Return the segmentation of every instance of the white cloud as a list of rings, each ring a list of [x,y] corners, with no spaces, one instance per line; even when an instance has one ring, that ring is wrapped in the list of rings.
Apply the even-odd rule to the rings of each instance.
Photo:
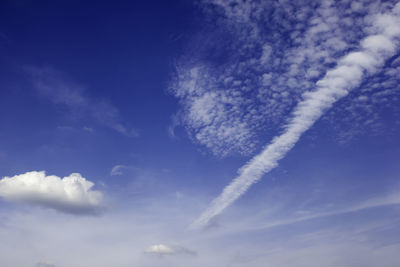
[[[398,19],[383,13],[392,7],[393,3],[379,3],[375,1],[366,1],[354,4],[348,1],[312,1],[306,4],[296,1],[258,1],[230,1],[208,0],[205,9],[210,16],[217,16],[221,28],[207,29],[200,33],[198,39],[205,40],[212,39],[212,42],[201,42],[201,46],[191,43],[192,47],[178,64],[175,78],[171,85],[171,91],[180,101],[182,107],[177,116],[192,140],[219,156],[225,156],[237,153],[249,156],[258,149],[267,134],[271,138],[286,120],[293,106],[302,99],[302,94],[315,89],[315,82],[319,79],[347,53],[358,49],[360,40],[368,36],[375,36],[370,39],[365,39],[363,45],[372,51],[374,47],[392,53],[393,45],[375,33],[380,30],[385,37],[395,34],[399,29],[393,23]],[[365,127],[359,124],[363,121],[370,121],[369,128],[376,124],[378,116],[371,116],[370,111],[360,110],[360,105],[347,101],[335,111],[351,110],[350,115],[345,118],[354,122],[343,125],[343,131],[335,119],[327,119],[339,135],[344,131],[356,133]],[[370,61],[375,60],[365,53],[361,59],[359,54],[352,54],[350,61],[358,60],[363,67],[372,65]],[[377,101],[367,107],[377,113],[381,109],[379,104],[386,101],[380,97]],[[397,75],[393,74],[389,78],[398,80]],[[395,93],[396,87],[389,88]],[[328,117],[334,116],[329,113]]]
[[[279,199],[268,197],[271,201],[241,207],[236,205],[237,213],[228,218],[231,223],[209,231],[182,231],[199,207],[199,200],[205,197],[191,194],[178,207],[174,197],[153,199],[146,201],[132,201],[120,209],[114,209],[100,217],[73,217],[47,209],[37,210],[2,210],[0,229],[0,255],[2,266],[12,267],[31,266],[43,259],[44,263],[65,267],[100,267],[119,266],[123,267],[140,266],[146,267],[161,266],[171,267],[238,266],[262,267],[266,262],[274,266],[295,266],[297,261],[306,266],[351,266],[355,266],[354,262],[361,261],[365,267],[379,266],[378,261],[385,263],[389,266],[398,266],[400,259],[396,257],[399,246],[398,225],[400,217],[397,211],[398,206],[367,210],[350,214],[338,214],[336,218],[304,221],[295,225],[261,229],[266,220],[261,215],[256,219],[244,217],[243,213],[258,215],[261,209],[281,204]],[[163,245],[174,251],[175,254],[161,254],[143,253],[149,244]],[[286,205],[270,217],[268,221],[277,221],[287,214]],[[172,244],[182,244],[198,252],[196,257],[189,253],[181,252],[184,248]],[[303,207],[298,198],[290,195],[296,201],[295,209]],[[260,228],[252,228],[253,224]],[[351,205],[347,200],[344,204]]]
[[[265,44],[262,48],[262,54],[260,60],[261,64],[265,64],[269,61],[271,56],[272,50],[271,46],[270,46],[267,44]]]
[[[395,47],[399,32],[391,31],[386,31],[378,26],[377,29],[378,33],[367,37],[361,41],[361,46],[357,52],[353,52],[338,61],[336,67],[327,71],[324,77],[316,82],[317,90],[310,92],[303,93],[303,100],[297,104],[288,122],[285,126],[285,131],[280,135],[275,137],[270,144],[266,146],[262,152],[253,158],[244,166],[240,169],[239,174],[210,205],[191,226],[193,228],[204,227],[211,220],[220,213],[248,190],[250,186],[259,181],[263,175],[267,173],[277,166],[279,161],[290,151],[303,134],[306,131],[338,100],[348,95],[350,91],[358,87],[362,80],[363,74],[382,66],[387,58],[394,55]],[[361,58],[366,58],[370,57],[374,59],[369,61],[363,60],[349,61],[349,58],[354,58],[354,53]],[[391,20],[400,28],[400,18]],[[394,18],[398,17],[400,14],[392,13],[389,15]],[[371,45],[370,40],[374,40]]]
[[[131,173],[140,169],[133,166],[125,165],[116,165],[112,167],[110,172],[110,176],[114,176],[123,175],[128,171]]]
[[[25,71],[29,74],[32,83],[35,89],[42,95],[46,97],[55,104],[66,106],[76,117],[85,116],[93,120],[97,123],[103,126],[114,130],[119,133],[129,137],[138,137],[139,133],[136,129],[130,128],[122,123],[118,109],[108,101],[101,99],[93,99],[85,94],[86,87],[70,80],[65,73],[49,68],[31,67],[25,67]]]
[[[123,165],[117,165],[113,167],[110,172],[110,176],[122,175],[124,173],[121,171],[127,167]]]
[[[145,251],[147,253],[162,255],[175,254],[175,251],[171,248],[167,246],[162,244],[157,244],[159,245],[152,245],[148,247]]]
[[[37,205],[44,207],[51,208],[63,212],[77,214],[87,214],[96,213],[100,207],[100,202],[102,199],[102,193],[91,189],[95,184],[87,180],[78,173],[74,173],[63,178],[52,175],[47,177],[44,171],[33,171],[11,177],[3,177],[0,181],[0,196],[9,201],[14,201]]]
[[[386,110],[393,114],[400,114],[400,108],[399,104],[400,96],[400,69],[396,64],[399,57],[395,57],[390,64],[376,74],[363,81],[359,90],[352,92],[352,97],[344,99],[337,105],[335,109],[330,110],[324,120],[329,122],[334,128],[335,138],[341,143],[347,143],[356,137],[364,134],[379,136],[383,130],[385,132],[391,131],[393,126],[396,122],[382,120],[380,110]]]
[[[179,246],[169,246],[161,244],[156,244],[158,245],[152,245],[148,247],[145,251],[145,253],[147,253],[157,255],[189,255],[193,256],[197,255],[197,253],[193,251],[183,247]]]
[[[369,199],[358,204],[354,204],[348,207],[341,209],[322,212],[312,212],[306,215],[299,217],[295,216],[288,219],[276,221],[265,224],[259,224],[256,226],[251,227],[247,230],[255,231],[253,230],[264,230],[270,228],[299,223],[310,220],[322,218],[326,217],[335,216],[346,214],[359,212],[364,210],[400,204],[400,199],[399,192],[394,193],[386,195],[386,196],[374,198]]]

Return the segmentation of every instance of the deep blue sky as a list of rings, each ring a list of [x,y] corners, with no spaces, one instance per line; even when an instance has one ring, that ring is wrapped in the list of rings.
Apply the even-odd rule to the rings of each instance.
[[[82,163],[79,169],[90,163],[95,164],[107,161],[109,166],[118,162],[118,157],[125,156],[124,160],[131,160],[128,154],[146,153],[157,150],[157,154],[174,150],[174,144],[166,134],[171,115],[176,111],[176,101],[166,93],[170,74],[174,61],[182,45],[182,41],[196,26],[192,17],[199,12],[190,5],[178,2],[174,5],[158,3],[150,3],[143,5],[120,3],[111,6],[107,3],[98,3],[95,7],[89,2],[45,2],[37,3],[29,2],[23,3],[3,3],[2,12],[2,70],[2,121],[9,126],[6,131],[2,132],[3,138],[9,140],[10,150],[17,146],[27,154],[44,145],[56,145],[76,148],[85,145],[80,157],[87,158],[87,163],[64,152],[65,159],[60,159],[50,165],[56,164],[60,160],[69,162],[73,161]],[[122,138],[118,134],[102,129],[98,136],[82,133],[66,133],[56,127],[94,127],[89,120],[74,120],[65,107],[53,105],[34,91],[22,69],[27,65],[54,68],[63,72],[73,81],[83,85],[86,89],[85,93],[88,97],[104,99],[117,107],[126,123],[138,129],[141,139]],[[167,158],[164,153],[158,160]],[[155,149],[161,145],[163,149]],[[28,169],[36,167],[28,165]]]
[[[0,247],[0,265],[7,267],[33,266],[37,267],[146,266],[355,266],[398,266],[400,207],[399,161],[400,155],[400,53],[400,5],[393,1],[193,1],[19,1],[0,2],[0,180],[0,240],[6,240]],[[262,169],[261,179],[199,229],[187,230],[203,211],[217,209],[225,201],[209,203],[235,178],[247,162],[251,171],[244,178],[252,179],[252,171]],[[299,113],[298,127],[308,124],[310,119],[299,111],[303,105],[313,119],[295,141],[288,141],[253,169],[251,160],[286,132],[292,138],[291,128]],[[281,153],[276,168],[266,170],[277,154]],[[306,99],[312,99],[319,108],[313,109]],[[66,249],[71,251],[71,258],[62,254]],[[77,178],[70,173],[78,173],[87,180]],[[83,189],[89,182],[94,184],[91,189]],[[319,100],[334,99],[329,105]]]

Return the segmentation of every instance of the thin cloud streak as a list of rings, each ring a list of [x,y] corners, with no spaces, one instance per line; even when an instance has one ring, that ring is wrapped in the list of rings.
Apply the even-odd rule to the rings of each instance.
[[[123,165],[116,165],[111,169],[110,173],[110,177],[111,176],[123,175],[123,169],[126,169],[130,167]]]
[[[328,71],[323,78],[316,83],[317,89],[311,92],[305,93],[301,102],[296,106],[288,123],[286,124],[284,133],[274,138],[270,144],[261,152],[240,169],[239,174],[229,185],[225,187],[221,195],[214,199],[209,207],[201,214],[199,218],[190,225],[191,229],[200,228],[206,226],[209,222],[248,190],[250,186],[259,181],[263,175],[269,172],[278,165],[278,161],[284,157],[288,151],[292,149],[304,132],[308,130],[335,102],[344,97],[353,89],[360,85],[364,74],[371,74],[377,71],[375,70],[383,65],[386,59],[394,55],[396,48],[396,39],[400,34],[400,2],[393,9],[391,13],[377,15],[374,25],[372,34],[362,40],[359,51],[353,52],[342,58],[334,69]]]
[[[400,200],[399,193],[398,192],[381,198],[371,199],[357,205],[351,206],[347,208],[312,214],[290,219],[282,220],[263,225],[246,229],[249,230],[265,230],[270,228],[282,226],[287,225],[294,224],[310,220],[332,216],[346,214],[363,211],[364,210],[400,204]]]

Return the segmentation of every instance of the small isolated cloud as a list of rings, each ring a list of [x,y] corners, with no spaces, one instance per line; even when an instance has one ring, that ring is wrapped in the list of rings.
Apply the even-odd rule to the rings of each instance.
[[[40,262],[36,264],[35,267],[56,267],[56,265],[48,262]]]
[[[124,169],[128,169],[130,168],[129,166],[121,165],[116,165],[111,169],[110,173],[110,177],[111,176],[123,175],[123,171]]]
[[[157,254],[161,255],[174,254],[175,252],[173,249],[167,246],[162,244],[157,244],[159,245],[153,245],[148,247],[145,251],[146,253]]]
[[[87,126],[83,127],[83,130],[87,132],[93,133],[94,132],[93,128],[89,127],[85,127]]]
[[[197,253],[186,248],[178,246],[168,246],[161,244],[156,244],[158,245],[153,245],[148,247],[145,251],[145,253],[156,255],[172,255],[176,254],[191,255],[197,255]]]
[[[0,196],[6,200],[26,203],[54,209],[62,212],[76,214],[94,214],[99,210],[102,197],[102,192],[93,190],[94,183],[87,180],[78,173],[73,173],[63,178],[52,175],[47,177],[45,171],[33,171],[11,177],[5,177],[0,180]]]

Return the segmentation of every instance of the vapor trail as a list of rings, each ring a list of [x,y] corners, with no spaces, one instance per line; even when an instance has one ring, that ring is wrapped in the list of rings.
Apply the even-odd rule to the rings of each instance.
[[[373,33],[361,41],[359,50],[350,53],[338,61],[337,66],[326,73],[325,76],[316,83],[316,90],[311,92],[305,93],[302,101],[298,103],[291,115],[291,118],[285,126],[285,131],[280,135],[274,138],[270,144],[266,146],[263,151],[252,159],[239,170],[239,176],[235,178],[211,204],[201,215],[198,219],[191,224],[189,228],[194,229],[202,227],[208,224],[210,220],[220,213],[248,190],[251,185],[259,181],[263,175],[271,171],[286,154],[297,142],[303,133],[309,129],[335,102],[344,97],[353,89],[360,85],[363,75],[375,73],[377,68],[383,65],[386,59],[394,55],[399,41],[400,29],[400,3],[397,3],[393,10],[389,13],[377,15],[373,28]]]

